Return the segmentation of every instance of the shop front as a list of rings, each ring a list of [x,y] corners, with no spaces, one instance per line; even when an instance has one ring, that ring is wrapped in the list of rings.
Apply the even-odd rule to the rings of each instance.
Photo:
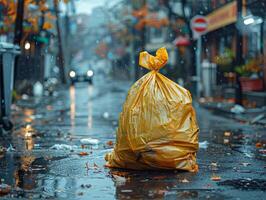
[[[221,87],[235,89],[237,80],[239,80],[242,87],[242,92],[254,92],[252,91],[260,92],[265,91],[263,83],[263,76],[265,82],[265,59],[266,57],[264,52],[265,44],[264,37],[265,39],[265,24],[263,27],[263,19],[261,16],[253,14],[252,9],[248,8],[249,4],[242,2],[242,6],[238,1],[232,1],[208,14],[206,18],[208,22],[208,27],[207,32],[203,37],[202,60],[207,60],[217,65],[217,85],[221,86]],[[232,98],[234,98],[234,92],[232,92]],[[239,5],[242,9],[237,9]],[[239,52],[241,53],[239,57]]]

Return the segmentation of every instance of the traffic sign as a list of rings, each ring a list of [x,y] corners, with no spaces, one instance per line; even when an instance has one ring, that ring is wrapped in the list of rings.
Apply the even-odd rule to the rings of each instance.
[[[194,32],[195,32],[200,35],[205,33],[207,30],[208,25],[207,20],[204,16],[196,15],[196,16],[192,18],[190,23],[191,27],[191,28],[193,31]]]

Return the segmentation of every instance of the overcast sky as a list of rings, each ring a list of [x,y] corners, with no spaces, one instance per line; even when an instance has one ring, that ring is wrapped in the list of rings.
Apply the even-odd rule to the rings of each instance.
[[[108,8],[109,7],[115,4],[120,1],[122,0],[75,0],[75,2],[77,13],[85,13],[90,14],[93,8],[100,6],[106,5],[105,6],[108,4]]]
[[[106,0],[77,0],[76,2],[75,0],[76,10],[77,8],[77,13],[91,13],[91,12],[94,7],[101,6],[105,4]]]

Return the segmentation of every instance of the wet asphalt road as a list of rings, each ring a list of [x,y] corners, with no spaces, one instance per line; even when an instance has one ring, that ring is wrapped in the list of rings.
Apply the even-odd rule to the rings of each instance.
[[[266,153],[258,144],[266,143],[266,134],[265,127],[244,124],[212,113],[195,105],[200,127],[200,141],[208,141],[208,145],[198,151],[199,173],[181,172],[146,172],[104,169],[104,154],[112,149],[112,142],[115,142],[115,130],[117,126],[117,119],[131,82],[125,81],[106,80],[101,77],[96,77],[95,84],[89,87],[86,83],[78,84],[74,87],[60,89],[57,97],[44,98],[40,101],[31,99],[20,102],[13,112],[14,130],[11,134],[1,136],[0,145],[7,147],[11,144],[15,149],[0,157],[0,177],[2,182],[11,185],[12,189],[10,193],[1,198],[6,199],[14,198],[37,199],[250,199],[265,199],[266,191]],[[100,140],[99,145],[87,146],[81,145],[80,139],[89,137]],[[62,150],[50,149],[54,144],[67,144],[69,149]],[[217,181],[210,180],[216,176]]]

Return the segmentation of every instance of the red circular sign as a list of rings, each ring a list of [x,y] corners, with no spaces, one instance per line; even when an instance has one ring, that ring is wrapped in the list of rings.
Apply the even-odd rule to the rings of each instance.
[[[194,16],[196,17],[192,18],[191,22],[191,26],[192,30],[196,32],[201,33],[205,32],[207,30],[207,26],[208,26],[206,18],[203,16]]]

